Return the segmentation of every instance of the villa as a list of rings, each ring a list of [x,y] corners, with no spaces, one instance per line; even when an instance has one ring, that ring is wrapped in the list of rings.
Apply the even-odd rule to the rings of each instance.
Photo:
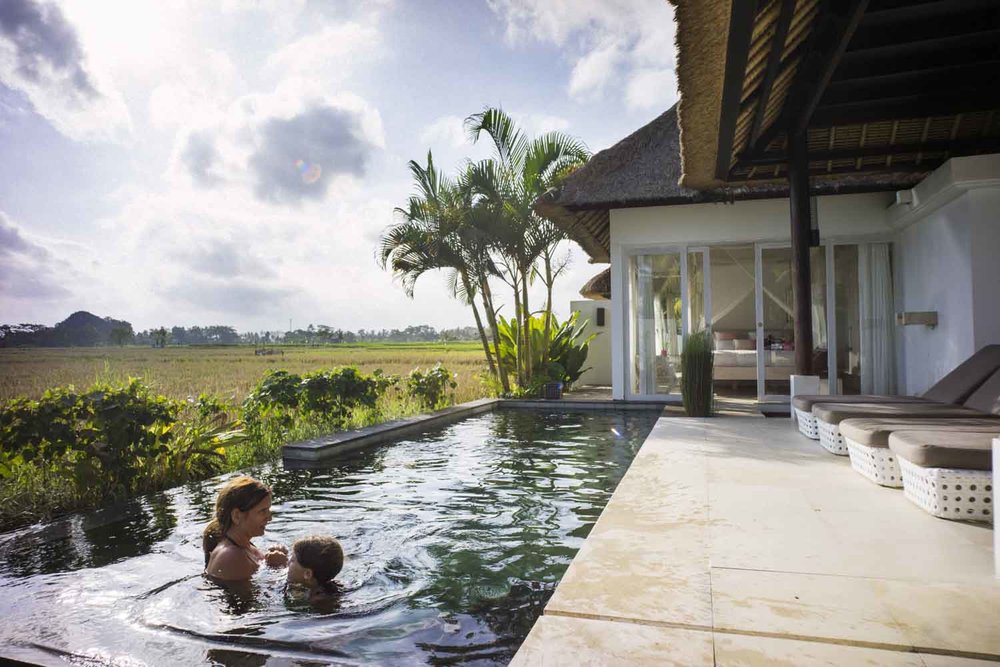
[[[534,204],[538,212],[557,222],[596,262],[611,265],[580,290],[590,301],[573,303],[607,338],[610,365],[604,376],[617,400],[679,402],[680,353],[689,336],[705,330],[714,338],[715,397],[743,399],[764,413],[789,413],[789,400],[801,394],[918,394],[995,354],[1000,338],[1000,88],[1000,5],[973,1],[674,0],[680,103],[593,159]],[[1000,545],[991,529],[1000,429],[980,409],[980,456],[993,440],[993,486],[980,457],[976,486],[939,487],[936,492],[985,503],[980,522],[923,507],[903,483],[850,463],[800,434],[789,420],[747,415],[658,421],[512,663],[516,665],[987,665],[1000,661]],[[998,414],[995,365],[984,408]],[[938,426],[960,448],[972,433]]]
[[[678,399],[678,358],[686,336],[707,328],[715,334],[717,394],[755,397],[764,407],[789,401],[791,375],[820,375],[824,394],[920,393],[986,343],[1000,341],[1000,314],[995,295],[1000,282],[1000,239],[995,212],[1000,210],[1000,103],[996,87],[998,49],[996,8],[989,3],[677,2],[679,104],[594,158],[535,207],[562,225],[596,262],[610,264],[609,316],[610,384],[614,399]]]

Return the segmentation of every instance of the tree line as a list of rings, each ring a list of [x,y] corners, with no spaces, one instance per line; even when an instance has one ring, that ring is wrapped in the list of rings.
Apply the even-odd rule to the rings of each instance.
[[[400,329],[362,329],[351,331],[326,325],[309,324],[306,328],[287,331],[238,332],[234,327],[227,325],[157,327],[136,332],[129,322],[108,317],[102,318],[80,310],[53,327],[28,323],[0,325],[0,347],[82,347],[138,345],[157,347],[172,345],[233,345],[242,344],[265,345],[319,345],[367,342],[430,342],[471,341],[477,339],[477,329],[471,326],[438,330],[430,325],[413,325]]]

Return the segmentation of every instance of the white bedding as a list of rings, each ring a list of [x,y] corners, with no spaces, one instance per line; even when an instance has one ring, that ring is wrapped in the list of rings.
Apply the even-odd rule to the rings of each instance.
[[[753,350],[714,350],[714,362],[716,366],[739,367],[755,367],[757,352]],[[765,354],[765,365],[770,366],[794,366],[794,351],[777,351],[767,350]]]

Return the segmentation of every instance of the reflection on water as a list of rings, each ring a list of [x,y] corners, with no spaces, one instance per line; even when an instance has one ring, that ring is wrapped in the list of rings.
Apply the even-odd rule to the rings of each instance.
[[[260,544],[286,543],[312,533],[332,533],[343,543],[347,557],[337,596],[317,606],[283,584],[284,571],[265,571],[245,586],[223,586],[201,576],[200,530],[208,519],[222,478],[136,499],[123,505],[0,536],[0,655],[41,662],[256,665],[273,664],[507,664],[528,632],[657,417],[653,412],[551,414],[502,411],[475,417],[413,439],[352,453],[324,470],[286,470],[278,463],[250,471],[275,489],[274,518]]]

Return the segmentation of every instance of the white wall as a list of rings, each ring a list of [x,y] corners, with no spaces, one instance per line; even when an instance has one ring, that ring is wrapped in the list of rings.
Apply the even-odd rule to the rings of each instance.
[[[580,312],[579,321],[588,320],[583,336],[588,336],[592,333],[598,334],[590,344],[586,366],[592,367],[584,373],[577,382],[577,386],[588,385],[598,385],[607,386],[611,385],[611,336],[612,324],[611,301],[603,300],[581,300],[571,302],[570,307],[572,312]],[[598,308],[603,308],[605,312],[604,326],[597,326],[597,312]]]
[[[1000,155],[953,159],[938,169],[914,189],[915,205],[894,206],[889,216],[898,233],[896,248],[897,311],[938,311],[938,327],[905,326],[898,331],[900,370],[899,386],[907,393],[921,393],[985,344],[1000,343]]]
[[[681,245],[704,245],[728,243],[789,242],[790,233],[790,210],[788,199],[740,201],[731,204],[709,204],[613,209],[610,213],[612,276],[612,321],[616,323],[612,331],[612,382],[614,399],[624,399],[626,384],[625,342],[627,316],[625,294],[628,252],[643,247]],[[828,241],[889,239],[892,232],[887,220],[886,209],[893,200],[893,193],[875,193],[820,197],[817,206],[821,238]]]

